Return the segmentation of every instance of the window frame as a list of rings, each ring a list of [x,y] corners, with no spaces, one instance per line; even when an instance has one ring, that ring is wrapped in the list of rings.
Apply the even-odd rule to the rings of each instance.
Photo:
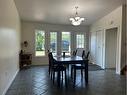
[[[81,32],[80,33],[76,33],[75,35],[76,41],[76,48],[79,48],[80,48],[80,47],[78,47],[77,46],[77,35],[83,35],[84,37],[84,43],[83,47],[81,47],[82,48],[85,48],[85,43],[86,43],[85,39],[86,41],[85,37],[86,39],[85,35],[87,34]]]

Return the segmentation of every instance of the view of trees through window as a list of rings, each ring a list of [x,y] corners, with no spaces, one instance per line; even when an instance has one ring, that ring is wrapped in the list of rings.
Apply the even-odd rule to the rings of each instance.
[[[36,44],[35,51],[36,49],[35,54],[37,56],[44,56],[45,54],[45,32],[40,30],[36,30],[35,34],[36,38],[35,41],[36,39]]]
[[[71,45],[70,47],[71,43],[70,40],[71,42],[71,36],[70,32],[62,32],[62,44],[61,49],[62,47],[62,52],[65,52],[67,54],[65,55],[70,55],[71,53]]]

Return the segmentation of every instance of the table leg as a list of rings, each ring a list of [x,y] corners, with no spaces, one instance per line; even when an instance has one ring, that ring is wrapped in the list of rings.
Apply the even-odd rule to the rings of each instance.
[[[85,81],[87,85],[88,83],[88,61],[85,61]]]
[[[58,87],[60,87],[60,71],[58,71],[57,79]]]

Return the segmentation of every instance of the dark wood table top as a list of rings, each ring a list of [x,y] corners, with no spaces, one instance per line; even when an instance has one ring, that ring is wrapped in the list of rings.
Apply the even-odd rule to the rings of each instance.
[[[57,61],[83,61],[83,58],[79,56],[72,56],[68,57],[70,56],[66,57],[61,57],[57,56],[59,57],[55,57],[53,58]]]
[[[58,62],[58,64],[62,63],[63,64],[80,64],[84,62],[85,61],[82,57],[78,56],[72,56],[68,57],[70,56],[66,57],[62,57],[58,56],[56,57],[54,57],[53,56],[54,60]]]

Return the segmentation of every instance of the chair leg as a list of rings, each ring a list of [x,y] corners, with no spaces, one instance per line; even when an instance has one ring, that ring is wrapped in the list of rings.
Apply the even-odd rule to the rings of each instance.
[[[55,75],[55,71],[53,71],[53,83],[54,85]]]
[[[85,68],[83,72],[84,74],[84,80],[85,78]]]
[[[69,74],[69,65],[67,65],[68,71],[68,76]]]
[[[63,83],[63,72],[65,71],[61,71],[62,73],[62,85]]]
[[[53,74],[52,70],[50,73],[51,73],[50,76],[52,81]]]
[[[66,70],[64,71],[65,73],[65,85],[67,88],[67,79]]]
[[[49,76],[51,72],[50,73],[51,70],[49,65]]]
[[[83,69],[81,69],[81,78],[83,78]]]
[[[71,67],[71,78],[73,78],[73,67]]]
[[[76,80],[76,69],[74,69],[74,86],[75,88]]]
[[[63,70],[62,72],[62,80],[63,78]]]

